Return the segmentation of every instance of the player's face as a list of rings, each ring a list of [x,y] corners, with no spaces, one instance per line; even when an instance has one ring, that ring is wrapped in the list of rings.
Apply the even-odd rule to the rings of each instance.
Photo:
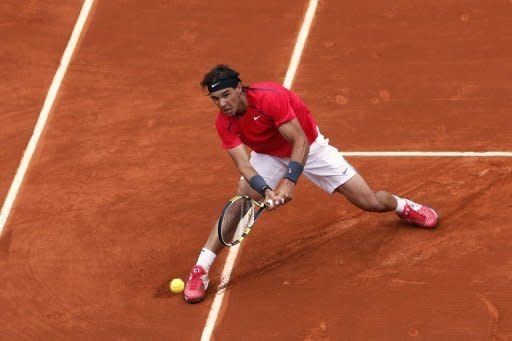
[[[241,103],[242,99],[241,97],[242,89],[241,85],[238,85],[237,88],[227,88],[211,93],[210,96],[215,105],[224,113],[229,116],[233,116],[240,112],[242,108]]]

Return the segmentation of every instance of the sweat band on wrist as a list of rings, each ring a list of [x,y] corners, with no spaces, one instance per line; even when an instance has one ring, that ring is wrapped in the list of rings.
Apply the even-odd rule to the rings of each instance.
[[[302,174],[304,166],[298,162],[294,161],[290,161],[288,165],[288,170],[287,175],[284,177],[295,183],[297,183],[299,176]]]
[[[258,175],[254,175],[249,181],[250,186],[259,193],[263,196],[265,196],[265,192],[267,189],[271,189],[271,188],[265,181],[262,176]]]

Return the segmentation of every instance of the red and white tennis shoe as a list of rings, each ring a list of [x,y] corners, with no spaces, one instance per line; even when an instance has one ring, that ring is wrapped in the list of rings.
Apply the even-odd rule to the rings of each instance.
[[[208,275],[206,271],[199,265],[195,265],[191,271],[184,290],[184,298],[187,302],[192,303],[200,302],[204,299],[209,282]]]
[[[412,202],[407,200],[406,204],[404,208],[401,213],[396,213],[399,217],[407,222],[421,227],[428,228],[435,228],[439,220],[438,215],[432,208]]]

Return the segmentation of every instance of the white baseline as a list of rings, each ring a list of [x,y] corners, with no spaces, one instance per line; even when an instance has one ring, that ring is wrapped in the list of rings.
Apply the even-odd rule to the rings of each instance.
[[[84,27],[93,4],[95,0],[85,0],[69,41],[61,59],[60,64],[53,79],[43,105],[32,135],[25,150],[12,183],[10,187],[0,213],[0,236],[3,231],[18,193],[31,160],[45,126],[66,72],[75,49],[77,45],[81,34]]]

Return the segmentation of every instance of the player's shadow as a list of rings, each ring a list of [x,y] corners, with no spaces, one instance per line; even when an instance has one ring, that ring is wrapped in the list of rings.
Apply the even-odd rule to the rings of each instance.
[[[164,298],[171,298],[182,295],[178,295],[174,294],[170,291],[169,285],[169,281],[165,281],[157,287],[153,295],[153,298],[163,299]]]

